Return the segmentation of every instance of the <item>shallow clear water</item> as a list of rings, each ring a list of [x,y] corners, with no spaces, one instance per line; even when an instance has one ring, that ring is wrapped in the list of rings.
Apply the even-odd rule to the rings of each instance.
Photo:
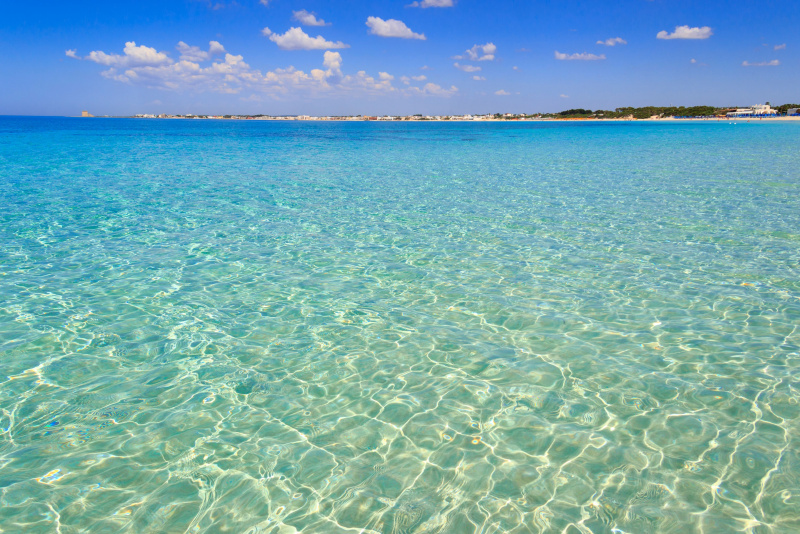
[[[7,532],[381,532],[627,532],[797,532],[800,527],[800,124],[409,124],[95,120],[0,118],[0,530]]]

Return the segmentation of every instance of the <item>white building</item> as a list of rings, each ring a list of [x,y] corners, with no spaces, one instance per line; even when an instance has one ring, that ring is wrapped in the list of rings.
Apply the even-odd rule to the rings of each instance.
[[[727,113],[727,117],[733,118],[734,117],[760,117],[777,115],[777,110],[773,109],[768,103],[763,105],[755,105],[749,108],[740,108],[735,111],[729,112]]]

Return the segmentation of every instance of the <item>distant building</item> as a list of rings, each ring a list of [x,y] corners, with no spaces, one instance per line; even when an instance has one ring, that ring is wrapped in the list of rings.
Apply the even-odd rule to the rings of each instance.
[[[742,117],[761,117],[777,115],[777,110],[773,109],[768,103],[763,105],[756,105],[749,108],[739,108],[734,111],[730,111],[725,115],[729,118]]]
[[[87,111],[82,111],[81,113],[81,117],[95,117]]]

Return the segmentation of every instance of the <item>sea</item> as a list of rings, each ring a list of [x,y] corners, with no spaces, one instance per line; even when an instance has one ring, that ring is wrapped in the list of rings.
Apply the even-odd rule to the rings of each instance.
[[[800,124],[737,121],[675,122],[301,122],[0,117],[0,531],[10,533],[465,533],[797,533],[800,525]]]

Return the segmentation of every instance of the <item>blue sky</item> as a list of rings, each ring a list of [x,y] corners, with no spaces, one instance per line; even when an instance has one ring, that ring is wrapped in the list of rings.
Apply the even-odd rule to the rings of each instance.
[[[73,115],[85,109],[97,114],[162,113],[373,114],[524,112],[553,111],[570,108],[610,109],[628,105],[748,105],[770,100],[773,104],[800,101],[800,6],[796,0],[616,0],[509,1],[459,0],[398,0],[143,0],[136,2],[2,2],[0,14],[0,114]]]

